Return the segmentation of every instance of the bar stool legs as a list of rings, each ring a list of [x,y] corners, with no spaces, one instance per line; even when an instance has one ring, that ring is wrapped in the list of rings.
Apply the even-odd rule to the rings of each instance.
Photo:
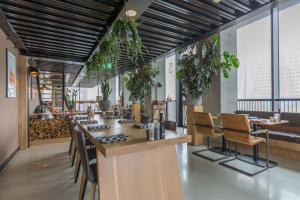
[[[71,157],[71,166],[74,166],[76,156],[78,153],[76,148],[74,148],[74,151]]]
[[[89,189],[88,199],[90,200],[94,200],[95,196],[96,186],[98,184],[95,183],[91,183],[91,185]]]
[[[72,149],[74,148],[73,145],[73,138],[71,138],[69,149],[68,151],[68,155],[71,155]]]
[[[77,153],[75,165],[74,181],[76,183],[77,183],[79,175],[80,170],[81,162],[79,155]]]
[[[82,172],[81,182],[80,185],[79,200],[84,200],[84,198],[87,182],[87,178],[84,172]]]

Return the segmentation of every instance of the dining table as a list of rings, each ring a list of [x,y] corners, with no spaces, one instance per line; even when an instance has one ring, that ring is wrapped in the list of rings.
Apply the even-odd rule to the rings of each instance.
[[[80,129],[96,148],[97,166],[97,173],[99,193],[99,199],[104,200],[183,200],[183,195],[179,173],[176,151],[176,145],[179,144],[191,142],[191,136],[174,132],[176,131],[165,130],[165,138],[157,140],[147,140],[146,128],[135,128],[133,123],[124,123],[117,119],[106,119],[97,114],[94,119],[97,123],[92,125],[81,123],[80,119],[76,121]],[[102,143],[101,137],[124,134],[128,139],[124,141],[119,141],[107,143]],[[99,125],[105,125],[103,129],[99,130],[94,130],[90,127]]]

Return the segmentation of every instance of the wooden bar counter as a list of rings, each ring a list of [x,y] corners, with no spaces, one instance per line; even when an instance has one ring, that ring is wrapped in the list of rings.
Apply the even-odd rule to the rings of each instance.
[[[78,122],[80,128],[96,147],[97,155],[98,181],[99,191],[99,199],[104,200],[183,200],[183,194],[181,188],[175,144],[186,143],[192,141],[189,135],[176,134],[175,132],[166,130],[166,139],[162,140],[150,141],[146,140],[146,129],[141,129],[133,128],[131,124],[124,124],[118,123],[118,120],[112,119],[102,119],[97,115],[98,124],[110,125],[110,129],[96,132],[87,130],[87,125],[83,125]],[[108,144],[100,144],[94,137],[115,134],[119,134],[120,132],[129,136],[129,140],[124,142],[119,142]]]

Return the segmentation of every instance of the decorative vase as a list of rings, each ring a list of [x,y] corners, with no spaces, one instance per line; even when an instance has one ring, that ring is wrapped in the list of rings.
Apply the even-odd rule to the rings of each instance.
[[[106,112],[107,111],[110,109],[111,105],[111,104],[110,100],[102,100],[101,102],[100,100],[99,106],[101,110],[102,111]]]

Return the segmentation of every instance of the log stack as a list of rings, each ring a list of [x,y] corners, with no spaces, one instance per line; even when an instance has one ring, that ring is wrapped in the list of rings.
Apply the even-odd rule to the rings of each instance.
[[[39,119],[32,119],[30,123],[29,136],[29,140],[31,141],[47,139],[52,139],[59,138],[70,137],[70,133],[68,121],[65,119],[54,118],[54,119],[47,120]]]

